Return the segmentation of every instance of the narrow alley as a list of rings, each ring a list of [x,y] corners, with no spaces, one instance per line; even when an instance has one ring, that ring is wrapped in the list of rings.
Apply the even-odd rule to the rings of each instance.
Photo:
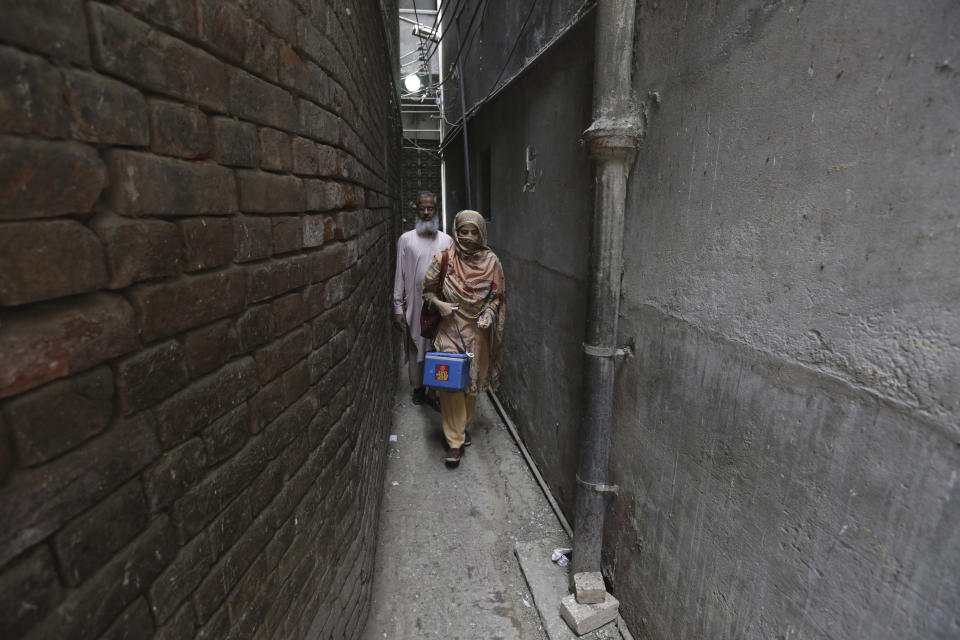
[[[412,405],[403,367],[393,408],[393,429],[388,448],[370,614],[362,640],[433,638],[448,640],[563,640],[575,637],[559,622],[559,601],[536,602],[516,556],[516,544],[534,542],[542,551],[538,561],[565,576],[567,571],[552,564],[551,550],[569,546],[569,540],[504,423],[487,396],[480,397],[471,431],[473,443],[456,469],[442,464],[444,444],[438,413],[426,405]],[[581,637],[591,640],[621,640],[615,623]],[[557,633],[549,637],[540,615],[551,616]],[[538,604],[549,611],[538,613]]]
[[[421,640],[952,640],[960,638],[960,1],[713,0],[0,0],[0,640]],[[443,415],[411,401],[442,387]],[[568,568],[552,555],[572,548]]]

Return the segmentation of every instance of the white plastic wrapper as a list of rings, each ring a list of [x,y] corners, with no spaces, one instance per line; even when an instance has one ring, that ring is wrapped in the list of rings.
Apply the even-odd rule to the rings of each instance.
[[[389,442],[393,443],[398,442],[398,436],[395,434],[391,434],[389,437]]]
[[[567,557],[573,550],[569,548],[555,548],[551,556],[551,560],[562,567],[566,567],[569,563],[569,558]]]

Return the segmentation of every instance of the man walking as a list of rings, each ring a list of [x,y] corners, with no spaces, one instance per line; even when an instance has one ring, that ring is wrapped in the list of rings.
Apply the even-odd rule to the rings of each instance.
[[[398,241],[394,293],[394,308],[395,320],[401,328],[405,328],[405,347],[407,355],[409,380],[414,389],[412,399],[413,404],[423,404],[426,400],[426,390],[423,384],[423,364],[426,352],[431,348],[430,341],[420,336],[420,320],[424,275],[434,255],[452,244],[452,237],[439,229],[435,194],[424,190],[418,197],[416,228],[401,235]],[[437,404],[434,399],[430,404]]]

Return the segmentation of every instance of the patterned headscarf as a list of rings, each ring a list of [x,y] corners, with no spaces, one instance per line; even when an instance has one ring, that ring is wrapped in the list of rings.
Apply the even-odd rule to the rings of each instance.
[[[471,210],[463,210],[455,216],[454,223],[454,237],[458,252],[462,257],[471,256],[488,249],[487,244],[486,222],[482,215],[475,211]],[[463,227],[473,225],[479,232],[478,244],[481,245],[476,249],[470,250],[462,245],[457,232]]]

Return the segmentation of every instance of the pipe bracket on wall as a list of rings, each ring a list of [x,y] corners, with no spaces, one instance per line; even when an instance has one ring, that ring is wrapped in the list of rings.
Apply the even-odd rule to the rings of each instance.
[[[594,483],[588,482],[582,479],[577,473],[576,478],[577,483],[597,493],[612,493],[617,496],[619,492],[619,485],[614,485],[599,483]]]
[[[610,346],[592,345],[586,343],[582,343],[583,351],[588,355],[603,358],[615,358],[632,357],[633,351],[629,347],[625,348],[618,348]]]

